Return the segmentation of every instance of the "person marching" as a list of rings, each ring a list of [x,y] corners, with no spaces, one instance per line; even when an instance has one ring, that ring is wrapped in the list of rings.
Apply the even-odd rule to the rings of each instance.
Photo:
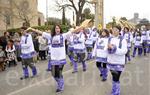
[[[21,47],[21,51],[22,65],[23,73],[23,77],[19,78],[22,80],[23,79],[29,78],[29,76],[28,65],[32,70],[32,74],[33,74],[32,78],[36,76],[37,74],[37,70],[35,64],[33,62],[33,57],[35,54],[34,46],[33,43],[31,33],[30,35],[27,31],[27,27],[21,27],[21,30],[22,34],[20,43]]]
[[[147,32],[147,44],[148,48],[147,53],[150,53],[150,30],[148,31]]]
[[[51,63],[52,71],[52,75],[54,78],[57,84],[56,94],[57,93],[62,92],[64,89],[64,80],[62,72],[65,64],[67,63],[66,60],[66,54],[65,41],[68,36],[72,35],[73,32],[79,31],[82,27],[82,26],[71,31],[66,33],[63,33],[63,32],[60,26],[58,25],[54,25],[53,30],[52,28],[51,34],[45,32],[41,32],[41,31],[33,29],[34,28],[30,28],[28,29],[36,32],[39,34],[42,34],[43,37],[47,39],[50,39],[51,41]]]
[[[142,54],[142,44],[143,42],[141,32],[137,30],[134,34],[135,35],[133,41],[134,48],[133,49],[133,55],[131,56],[135,57],[137,49],[138,49],[138,55],[141,56]]]
[[[68,44],[67,53],[69,58],[71,62],[70,65],[71,63],[71,67],[74,63],[75,65],[74,56],[74,49],[73,36],[75,34],[73,34],[67,38],[67,46]],[[70,31],[74,29],[72,28],[71,28]]]
[[[86,71],[86,63],[85,62],[86,58],[86,54],[85,39],[85,34],[83,33],[84,31],[84,29],[81,30],[77,32],[75,32],[77,33],[73,35],[73,39],[74,49],[74,57],[75,63],[74,61],[73,67],[74,71],[71,73],[75,73],[78,72],[78,66],[77,62],[81,62],[83,67],[83,71]]]
[[[85,45],[86,46],[87,52],[88,53],[87,60],[89,60],[92,59],[92,51],[93,51],[93,48],[96,41],[99,35],[97,32],[97,28],[95,26],[93,26],[93,22],[91,21],[89,26],[93,28],[89,28],[86,30],[86,36],[88,37],[86,38]],[[92,26],[93,26],[93,27]]]
[[[142,53],[144,52],[144,56],[146,56],[147,50],[147,31],[146,26],[141,26],[141,28],[142,40],[143,40],[142,43],[143,48]]]
[[[92,55],[93,57],[96,56],[96,65],[100,72],[100,76],[102,77],[102,81],[106,81],[107,79],[107,75],[108,71],[107,66],[107,54],[108,56],[107,48],[109,35],[109,31],[107,29],[103,29],[101,35],[97,40],[94,47]]]
[[[87,59],[88,60],[90,60],[92,57],[93,44],[92,33],[92,29],[90,32],[90,29],[87,29],[86,32],[87,37],[85,43],[86,49],[88,54]]]
[[[92,34],[93,44],[93,48],[94,46],[96,41],[99,36],[99,34],[97,28],[94,26],[93,26],[92,30]]]
[[[52,70],[51,61],[51,39],[48,39],[48,66],[46,70],[47,71],[51,71]],[[50,33],[50,30],[49,31]]]
[[[113,27],[113,31],[112,38],[111,36],[108,40],[108,55],[107,59],[108,63],[108,68],[109,68],[112,75],[112,88],[111,95],[120,95],[120,78],[121,74],[123,71],[125,67],[125,55],[127,52],[127,42],[124,38],[123,40],[123,37],[119,35],[121,31],[121,27],[119,26],[115,26]]]
[[[127,61],[131,61],[130,51],[131,51],[132,42],[133,38],[131,33],[130,32],[128,27],[124,27],[123,34],[124,39],[126,39],[128,48],[128,51],[126,55],[126,60],[125,60],[127,64]]]

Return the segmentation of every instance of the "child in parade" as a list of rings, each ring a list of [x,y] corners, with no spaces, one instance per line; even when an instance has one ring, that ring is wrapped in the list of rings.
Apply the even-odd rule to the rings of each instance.
[[[9,67],[13,64],[15,67],[17,65],[16,61],[16,57],[15,52],[16,51],[13,40],[9,40],[8,42],[5,50],[7,55],[7,61],[9,65]]]

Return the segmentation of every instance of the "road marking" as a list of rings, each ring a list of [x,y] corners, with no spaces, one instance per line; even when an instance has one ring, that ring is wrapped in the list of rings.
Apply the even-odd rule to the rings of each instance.
[[[52,77],[48,78],[39,82],[35,83],[31,85],[29,85],[25,87],[15,91],[9,93],[6,95],[14,95],[25,90],[29,88],[31,88],[35,86],[48,81],[52,79]],[[65,74],[69,73],[73,71],[73,69],[69,69],[71,70],[68,70],[62,73]],[[93,60],[89,62],[86,64],[88,65],[90,64],[95,61]],[[79,66],[77,67],[80,68],[83,66],[81,65]]]

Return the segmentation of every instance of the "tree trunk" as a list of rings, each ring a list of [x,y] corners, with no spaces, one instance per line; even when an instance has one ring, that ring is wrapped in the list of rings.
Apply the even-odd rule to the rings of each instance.
[[[77,26],[80,25],[81,21],[81,16],[82,16],[80,11],[78,12],[76,12],[76,24]]]
[[[65,12],[65,8],[63,8],[62,13],[62,24],[65,25],[66,23]]]

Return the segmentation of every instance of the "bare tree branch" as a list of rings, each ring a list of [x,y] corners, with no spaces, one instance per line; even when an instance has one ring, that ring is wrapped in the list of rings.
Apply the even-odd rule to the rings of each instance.
[[[16,11],[12,13],[14,13],[13,16],[21,20],[22,20],[27,23],[31,23],[30,22],[35,16],[32,14],[34,13],[31,8],[27,7],[23,6],[22,4],[24,4],[24,2],[19,4],[18,5],[15,1],[11,1],[12,4],[16,10],[14,10]],[[28,3],[26,0],[27,4],[26,6],[28,5]]]

